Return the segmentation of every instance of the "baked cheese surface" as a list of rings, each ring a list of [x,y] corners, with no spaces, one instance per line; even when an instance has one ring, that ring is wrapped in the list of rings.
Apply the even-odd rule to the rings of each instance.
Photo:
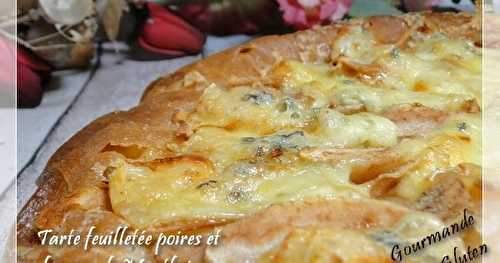
[[[102,152],[115,152],[104,171],[112,211],[133,228],[154,231],[186,231],[195,232],[217,227],[226,233],[224,246],[208,249],[202,254],[207,262],[236,262],[241,259],[253,262],[389,262],[392,245],[413,243],[459,219],[465,209],[476,216],[480,216],[481,186],[481,49],[473,41],[449,36],[417,24],[393,41],[381,41],[377,35],[369,33],[365,23],[355,24],[343,27],[334,43],[327,46],[329,57],[320,63],[297,59],[281,59],[261,72],[261,80],[222,86],[215,82],[207,82],[193,108],[176,112],[171,120],[177,124],[176,137],[164,146],[162,158],[143,158],[142,148],[110,146]],[[478,240],[479,225],[466,234],[453,237],[405,260],[409,262],[437,262],[445,255],[451,255],[455,246],[460,252]],[[190,72],[183,82],[205,81],[199,72]],[[242,234],[246,229],[253,229],[261,235],[252,239],[250,233]],[[333,210],[335,202],[348,204],[343,209]],[[367,219],[377,215],[369,209],[381,211],[378,219]],[[287,220],[283,222],[268,219],[282,216]],[[267,232],[259,229],[274,227]]]

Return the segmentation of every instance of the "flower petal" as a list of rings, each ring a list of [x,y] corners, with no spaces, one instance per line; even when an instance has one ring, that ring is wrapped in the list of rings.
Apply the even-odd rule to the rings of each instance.
[[[173,50],[157,48],[158,47],[153,46],[147,42],[142,37],[138,39],[138,44],[144,49],[152,52],[157,53],[164,55],[171,56],[182,56],[187,55],[187,53],[183,51]]]
[[[302,29],[309,28],[316,24],[322,24],[342,19],[348,12],[352,5],[352,0],[277,0],[280,6],[280,9],[283,13],[283,18],[286,23],[291,25],[298,29]]]
[[[85,18],[93,13],[94,4],[92,0],[66,0],[62,1],[58,0],[38,0],[38,3],[41,9],[43,10],[46,17],[51,23],[55,24],[57,23],[67,25],[74,25],[79,23],[85,19]]]
[[[202,40],[205,36],[195,28],[185,21],[171,12],[167,9],[160,5],[153,2],[149,2],[148,1],[147,6],[150,12],[150,16],[154,18],[158,18],[163,20],[164,22],[172,24],[184,29],[188,31]]]
[[[40,104],[43,92],[42,85],[42,78],[27,66],[23,64],[18,62],[17,65],[17,83],[18,105],[21,107],[34,107]]]
[[[196,29],[180,18],[176,16],[165,8],[155,3],[149,2],[148,1],[147,6],[150,11],[150,17],[144,24],[142,28],[142,33],[138,43],[144,48],[154,52],[166,53],[170,55],[184,55],[187,53],[195,53],[200,51],[203,46],[206,37]]]
[[[235,1],[236,0],[224,1],[199,0],[195,1],[186,1],[186,3],[179,4],[177,13],[191,23],[204,32],[218,35],[239,34],[249,34],[256,33],[260,30],[268,30],[282,25],[278,19],[280,15],[278,8],[278,4],[272,0]]]
[[[280,5],[280,9],[283,13],[283,20],[288,24],[292,25],[296,28],[299,29],[303,29],[308,28],[313,25],[308,23],[305,10],[302,8],[289,2],[288,0],[277,0]]]
[[[404,4],[407,10],[410,11],[420,11],[424,10],[429,9],[433,6],[437,5],[440,1],[441,0],[404,0]]]
[[[34,70],[42,72],[47,72],[47,73],[51,71],[51,67],[46,63],[42,60],[38,58],[33,55],[28,51],[21,47],[18,47],[17,52],[17,60],[20,64],[21,63]]]

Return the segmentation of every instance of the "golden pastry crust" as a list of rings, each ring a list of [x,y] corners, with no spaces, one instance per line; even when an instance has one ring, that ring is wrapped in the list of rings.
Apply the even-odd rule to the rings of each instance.
[[[18,215],[17,236],[20,263],[41,259],[53,251],[39,245],[36,230],[51,228],[63,231],[71,226],[85,229],[89,225],[81,225],[86,214],[93,213],[93,225],[109,225],[102,230],[120,223],[130,225],[120,215],[113,213],[108,192],[108,176],[112,171],[108,168],[116,156],[137,162],[148,162],[172,157],[171,144],[182,141],[192,133],[186,122],[186,116],[195,110],[205,89],[212,83],[227,88],[241,85],[252,86],[264,85],[272,87],[280,83],[271,73],[274,67],[286,59],[312,63],[341,63],[347,72],[352,72],[365,76],[377,73],[365,66],[343,61],[332,47],[340,37],[348,33],[349,28],[361,26],[381,44],[392,44],[402,47],[412,30],[430,34],[440,32],[452,39],[465,39],[481,46],[481,35],[479,19],[464,13],[421,13],[395,17],[378,17],[358,19],[281,36],[267,36],[227,50],[180,69],[174,73],[160,78],[148,86],[139,105],[128,111],[110,113],[94,121],[71,138],[52,156],[38,181],[38,189]],[[215,223],[201,220],[184,222],[178,221],[160,230],[165,231],[176,229],[195,229],[227,223],[233,220]],[[78,258],[80,263],[96,255],[106,255],[106,251],[91,253],[80,253],[78,249],[59,249],[60,258]],[[149,250],[133,251],[122,249],[113,252],[124,255],[141,254],[136,257],[153,258]]]

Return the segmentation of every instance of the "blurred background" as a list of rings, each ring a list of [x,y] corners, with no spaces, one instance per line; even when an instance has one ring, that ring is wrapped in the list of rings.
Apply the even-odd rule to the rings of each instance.
[[[500,150],[500,62],[500,0],[490,0],[485,2],[483,36],[483,108],[483,179],[484,189],[483,194],[484,228],[484,242],[492,245],[490,256],[484,258],[484,262],[497,262],[500,255]]]
[[[16,176],[16,161],[15,112],[15,97],[16,91],[15,84],[15,69],[16,61],[14,56],[16,52],[16,46],[0,40],[0,212],[2,216],[0,216],[0,262],[13,262],[12,251],[14,251],[14,243],[8,241],[13,239],[13,223],[15,222],[16,200],[15,190],[6,191],[7,188],[13,189],[15,185],[14,180]],[[15,2],[10,0],[0,1],[0,21],[8,20],[15,16]],[[0,22],[0,38],[5,39],[4,35],[15,35],[16,29],[15,24]],[[9,41],[12,41],[12,36]]]
[[[12,57],[15,53],[15,49],[13,45],[8,46],[4,46],[5,42],[0,41],[0,86],[0,108],[11,107],[14,103],[14,96],[15,88],[13,84],[14,71],[12,66],[15,61],[13,57]],[[15,13],[14,10],[14,1],[5,1],[0,4],[0,21],[9,19],[13,17]],[[15,33],[15,26],[12,24],[4,24],[0,22],[0,29],[3,33],[4,30],[7,34],[14,35]]]
[[[17,91],[19,107],[35,107],[41,103],[44,92],[55,86],[49,87],[50,78],[54,72],[69,69],[84,69],[92,66],[98,54],[97,44],[107,42],[112,44],[109,48],[126,55],[126,59],[142,61],[168,59],[202,53],[209,35],[224,36],[241,34],[252,35],[283,33],[309,28],[315,25],[326,24],[346,18],[385,14],[399,14],[404,12],[431,9],[445,11],[474,10],[474,0],[254,0],[250,1],[228,0],[158,0],[154,1],[134,0],[17,0],[17,21],[12,17],[4,17],[0,25],[9,25],[15,23],[17,30],[17,37],[12,33],[1,31],[3,36],[0,40],[5,49],[12,45],[9,40],[17,39],[19,46],[17,54],[18,69],[21,75]]]

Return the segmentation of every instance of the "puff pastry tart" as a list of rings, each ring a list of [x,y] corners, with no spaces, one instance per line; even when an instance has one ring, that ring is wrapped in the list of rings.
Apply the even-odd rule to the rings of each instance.
[[[412,244],[462,218],[464,211],[475,218],[474,226],[403,259],[407,262],[440,262],[443,257],[479,244],[481,209],[481,19],[465,13],[417,13],[394,17],[389,16],[358,19],[281,36],[267,36],[219,53],[160,78],[147,88],[138,106],[128,111],[111,113],[94,121],[63,145],[51,159],[39,181],[39,188],[18,216],[18,262],[41,262],[49,256],[53,262],[107,262],[112,255],[112,262],[134,261],[163,262],[174,256],[178,262],[339,262],[392,262],[394,244]],[[160,234],[203,235],[221,233],[218,245],[132,246],[95,246],[85,249],[83,245],[61,246],[42,244],[39,231],[50,229],[52,235],[62,235],[74,231],[81,233],[108,234],[125,225],[128,232],[143,231],[158,238]]]

